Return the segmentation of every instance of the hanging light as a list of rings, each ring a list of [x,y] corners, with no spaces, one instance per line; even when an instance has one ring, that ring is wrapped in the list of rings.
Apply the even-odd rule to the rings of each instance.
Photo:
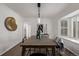
[[[38,23],[39,25],[40,23],[40,18],[37,19]]]
[[[38,20],[37,18],[38,24],[40,24],[40,8],[41,4],[39,3],[37,3],[38,11]]]

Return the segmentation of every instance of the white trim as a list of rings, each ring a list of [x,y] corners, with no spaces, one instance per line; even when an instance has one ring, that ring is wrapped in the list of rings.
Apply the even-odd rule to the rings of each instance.
[[[10,47],[10,48],[7,49],[1,53],[0,52],[0,57],[2,55],[14,47],[22,41],[20,41],[18,42]]]
[[[78,27],[77,16],[76,17],[76,40],[78,37]]]
[[[65,17],[60,18],[60,20],[72,17],[79,14],[79,10],[77,10],[73,12],[68,14],[69,15],[63,16]]]
[[[75,53],[75,52],[68,48],[65,49],[67,49],[71,52],[77,56],[79,56],[79,54]]]
[[[79,38],[78,35],[79,37],[78,32],[79,28],[78,25],[79,19],[78,21],[79,17],[78,15],[77,18],[76,22],[77,24],[76,23],[77,27],[76,25],[77,30],[76,35],[77,33],[77,40]]]
[[[63,38],[73,42],[79,44],[79,40],[74,40],[74,38],[69,38],[64,36],[60,36],[58,37]]]
[[[62,35],[59,33],[61,33],[60,29],[61,30],[60,20],[58,20],[58,35]]]

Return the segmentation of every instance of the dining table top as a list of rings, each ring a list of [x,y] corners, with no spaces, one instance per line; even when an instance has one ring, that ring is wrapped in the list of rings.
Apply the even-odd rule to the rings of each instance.
[[[51,39],[40,39],[42,40],[38,39],[27,39],[29,40],[25,40],[22,44],[21,42],[21,46],[56,46],[57,45],[55,41]]]

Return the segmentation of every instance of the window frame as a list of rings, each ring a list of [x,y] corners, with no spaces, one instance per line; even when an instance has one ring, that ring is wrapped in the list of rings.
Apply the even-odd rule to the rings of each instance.
[[[68,36],[68,21],[66,19],[62,19],[61,21],[60,19],[60,35],[64,36]],[[61,26],[61,22],[63,21],[67,21],[67,27]],[[61,29],[64,29],[62,30],[67,29],[67,34],[66,35],[64,34],[65,35],[61,34]]]
[[[79,27],[78,29],[79,26],[78,26],[79,22],[78,18],[79,20],[79,14],[77,14],[77,15],[63,19],[62,19],[58,21],[59,23],[58,24],[59,28],[58,33],[59,31],[58,35],[71,38],[78,39],[79,39],[79,32],[78,34],[79,30]],[[67,36],[63,35],[61,35],[61,29],[62,29],[61,25],[61,21],[63,21],[63,20],[67,21]],[[76,35],[74,38],[73,33],[73,20],[71,19],[75,19],[73,18],[77,18],[74,20],[75,24],[75,29],[76,31],[75,30]]]

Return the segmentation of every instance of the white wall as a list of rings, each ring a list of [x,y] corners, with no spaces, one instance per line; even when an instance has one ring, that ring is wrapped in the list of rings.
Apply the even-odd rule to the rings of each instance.
[[[36,30],[37,26],[35,25],[37,25],[37,21],[36,18],[24,18],[24,21],[22,22],[25,22],[29,25],[31,26],[31,36],[36,34]]]
[[[27,21],[27,22],[31,27],[31,35],[36,35],[37,27],[37,22],[38,24],[37,18],[23,18],[26,20],[23,22]],[[42,18],[41,19],[41,24],[47,24],[47,31],[49,35],[49,39],[50,37],[52,39],[54,35],[53,34],[53,27],[52,23],[54,23],[50,20],[52,19]]]
[[[49,38],[53,39],[54,37],[54,32],[53,28],[54,30],[52,19],[44,18],[42,18],[41,21],[42,24],[47,24],[47,33],[49,34]]]
[[[21,17],[15,12],[6,6],[2,4],[0,4],[0,55],[4,53],[11,48],[20,42],[21,42],[22,38],[22,19],[23,21],[22,17]],[[17,30],[15,31],[8,31],[6,28],[4,24],[5,18],[9,16],[14,17],[16,20],[17,26]]]

